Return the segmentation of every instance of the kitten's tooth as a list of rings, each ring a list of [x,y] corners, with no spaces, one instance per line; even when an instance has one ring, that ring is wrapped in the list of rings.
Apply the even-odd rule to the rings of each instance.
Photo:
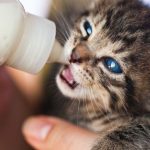
[[[65,70],[63,70],[62,75],[65,76]]]
[[[72,85],[74,84],[74,81],[72,80],[68,82]]]

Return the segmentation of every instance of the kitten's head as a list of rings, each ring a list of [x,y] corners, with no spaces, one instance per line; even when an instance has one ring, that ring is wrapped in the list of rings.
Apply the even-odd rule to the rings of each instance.
[[[106,111],[119,110],[127,109],[134,106],[135,110],[144,109],[146,105],[149,106],[150,92],[150,28],[150,10],[135,0],[100,0],[100,2],[95,1],[95,5],[79,17],[74,26],[68,39],[65,44],[64,48],[69,64],[62,67],[57,76],[57,84],[62,93],[66,96],[71,98],[89,101],[93,101],[93,104]]]

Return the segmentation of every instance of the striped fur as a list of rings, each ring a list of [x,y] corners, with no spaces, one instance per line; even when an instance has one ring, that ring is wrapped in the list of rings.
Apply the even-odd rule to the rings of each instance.
[[[77,118],[79,124],[84,127],[99,133],[100,137],[92,150],[120,150],[129,149],[134,150],[142,149],[146,150],[150,149],[150,69],[150,9],[137,0],[94,0],[89,5],[90,7],[75,20],[73,28],[71,28],[68,37],[62,45],[64,45],[64,50],[69,61],[72,52],[77,50],[80,56],[80,61],[69,64],[74,78],[79,84],[75,89],[71,89],[60,80],[60,72],[65,68],[62,67],[56,78],[57,85],[61,92],[67,97],[75,100],[75,105],[65,110],[66,117],[74,123]],[[108,71],[102,62],[104,57],[111,57],[117,60],[120,64],[123,70],[123,74],[119,75],[114,74]],[[88,19],[92,25],[93,29],[92,35],[87,39],[83,38],[83,26],[82,22],[87,19]],[[78,110],[78,116],[74,115]]]

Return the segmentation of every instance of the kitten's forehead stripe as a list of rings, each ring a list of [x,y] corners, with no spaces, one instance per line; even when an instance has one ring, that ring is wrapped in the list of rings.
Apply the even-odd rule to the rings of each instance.
[[[121,53],[125,51],[125,47],[121,47],[123,48],[120,48],[114,51],[115,54],[117,54]]]
[[[81,14],[81,17],[85,16],[89,16],[90,12],[87,10]]]
[[[108,9],[107,13],[106,14],[107,21],[104,27],[104,29],[109,29],[108,31],[109,37],[110,37],[112,41],[116,41],[121,40],[128,46],[133,45],[136,40],[136,34],[135,35],[134,37],[130,37],[130,34],[136,33],[142,32],[149,29],[149,22],[143,21],[143,24],[142,21],[141,22],[140,17],[137,17],[135,13],[127,13],[129,12],[128,9],[130,8],[126,7],[122,7],[124,8],[118,7],[118,9],[114,8]],[[132,6],[131,4],[131,10],[129,11],[140,11],[134,5]],[[142,20],[149,19],[150,17],[150,15],[148,15]],[[121,3],[117,4],[121,6],[123,4]],[[136,18],[135,20],[133,19],[134,17]],[[132,19],[127,19],[130,18]],[[136,19],[136,23],[135,21]],[[141,10],[141,7],[140,8]]]
[[[127,37],[129,36],[119,37],[119,36],[116,38],[122,39],[122,40],[126,45],[128,47],[132,45],[133,45],[133,44],[136,40],[138,38],[134,37]]]
[[[144,43],[150,43],[150,31],[148,32],[147,32],[143,35],[142,39]]]
[[[107,21],[104,27],[105,28],[110,28],[112,16],[113,14],[113,10],[111,9],[112,10],[108,10],[107,15],[107,20],[106,18]]]
[[[126,101],[129,107],[130,106],[134,106],[137,101],[135,98],[134,100],[135,96],[135,85],[133,81],[131,81],[133,80],[129,78],[131,77],[126,76],[125,78],[126,82],[126,86],[125,91],[126,95],[125,93],[126,97]],[[134,110],[129,110],[132,111],[134,112]]]
[[[117,93],[116,93],[112,91],[111,90],[107,84],[105,83],[107,82],[102,82],[101,80],[101,83],[108,92],[110,96],[110,108],[114,110],[116,110],[117,107],[115,107],[119,105],[120,104],[117,105],[117,103],[121,103],[119,101],[120,99]]]
[[[122,58],[127,56],[129,52],[128,49],[127,50],[123,42],[121,41],[117,41],[113,43],[112,42],[110,39],[106,38],[106,39],[103,40],[103,38],[100,43],[102,45],[97,44],[97,46],[95,43],[95,50],[97,57],[99,57],[100,58],[105,56],[107,57],[111,56],[109,57],[114,57],[114,58],[118,57],[118,59],[122,59]]]

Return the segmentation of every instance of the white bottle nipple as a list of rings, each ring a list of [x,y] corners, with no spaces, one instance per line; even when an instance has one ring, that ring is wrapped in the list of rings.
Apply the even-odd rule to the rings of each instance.
[[[56,39],[52,50],[50,55],[49,56],[47,63],[52,63],[56,62],[66,64],[68,63],[67,56],[67,55],[64,50],[63,48],[57,40]]]

